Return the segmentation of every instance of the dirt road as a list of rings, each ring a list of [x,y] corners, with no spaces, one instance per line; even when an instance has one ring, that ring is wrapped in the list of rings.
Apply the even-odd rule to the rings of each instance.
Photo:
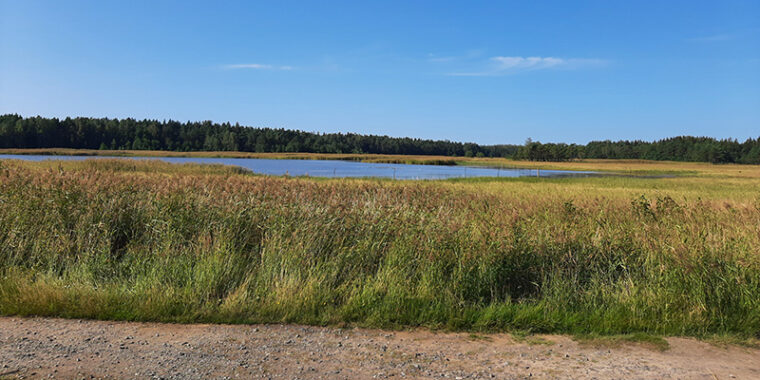
[[[102,378],[109,379],[237,379],[309,379],[434,378],[463,379],[488,378],[511,379],[648,379],[661,378],[684,379],[760,379],[760,350],[737,347],[719,347],[690,339],[669,338],[670,349],[663,351],[635,344],[610,347],[580,345],[568,337],[551,335],[525,340],[516,339],[507,334],[479,335],[417,331],[392,332],[376,330],[328,328],[288,325],[186,325],[46,319],[0,318],[0,379],[31,378],[80,379]]]

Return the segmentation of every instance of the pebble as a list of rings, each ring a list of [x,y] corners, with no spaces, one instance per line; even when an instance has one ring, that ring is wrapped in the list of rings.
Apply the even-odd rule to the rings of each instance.
[[[105,368],[107,377],[216,379],[243,378],[369,378],[443,378],[450,379],[550,377],[560,373],[569,378],[698,378],[705,369],[690,368],[650,359],[641,362],[630,351],[613,353],[606,349],[582,349],[570,343],[565,354],[552,349],[500,343],[497,337],[493,343],[478,341],[475,347],[468,339],[457,340],[456,335],[442,335],[440,340],[426,332],[421,332],[418,338],[410,333],[396,334],[355,329],[347,335],[338,329],[281,325],[266,326],[266,333],[242,339],[247,331],[260,332],[258,326],[248,330],[242,326],[211,326],[205,333],[200,329],[174,325],[159,325],[165,333],[157,334],[154,326],[143,333],[138,324],[68,321],[64,320],[24,319],[26,330],[17,331],[22,322],[0,318],[0,379],[11,368],[20,368],[19,377],[64,378],[73,376],[78,366],[82,378],[88,378]],[[743,377],[741,370],[747,371],[746,353],[740,353],[735,362],[725,364],[736,368],[729,378]],[[636,355],[646,355],[648,351],[635,351]],[[553,375],[547,375],[546,368],[552,369]],[[576,357],[578,362],[562,359]],[[391,346],[392,352],[381,356]],[[133,334],[125,336],[124,328]]]

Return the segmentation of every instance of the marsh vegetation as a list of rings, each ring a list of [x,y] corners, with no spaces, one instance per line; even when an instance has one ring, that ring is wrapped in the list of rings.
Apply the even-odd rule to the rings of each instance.
[[[107,319],[190,322],[284,322],[391,327],[419,326],[486,331],[510,330],[588,334],[650,333],[700,336],[719,334],[750,338],[760,333],[760,169],[754,166],[694,167],[657,164],[672,171],[688,170],[688,175],[657,179],[629,177],[571,178],[502,178],[434,182],[340,179],[334,180],[256,176],[231,166],[177,165],[153,161],[89,160],[74,162],[0,161],[0,311],[4,315],[36,315]]]

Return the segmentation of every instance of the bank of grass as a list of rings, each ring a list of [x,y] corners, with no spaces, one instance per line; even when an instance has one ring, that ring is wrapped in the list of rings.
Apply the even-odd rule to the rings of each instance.
[[[184,152],[166,151],[138,150],[104,150],[57,148],[41,148],[39,149],[0,149],[0,154],[62,156],[68,155],[75,156],[140,157],[185,157],[208,158],[237,158],[260,159],[326,160],[353,161],[359,162],[434,165],[442,165],[449,166],[467,163],[463,157],[407,155],[363,154],[346,154],[298,153],[266,153],[223,151]]]
[[[584,346],[602,347],[609,348],[618,347],[624,344],[637,344],[657,350],[662,351],[668,350],[670,346],[668,342],[660,336],[644,333],[637,332],[623,335],[609,335],[587,334],[579,334],[573,337],[578,343]],[[738,342],[744,340],[736,340]]]
[[[731,337],[740,340],[759,336],[760,320],[760,179],[748,175],[648,178],[603,177],[551,179],[530,178],[459,181],[323,180],[258,176],[225,166],[177,165],[148,161],[93,160],[73,162],[0,161],[0,314],[178,322],[288,322],[314,324],[339,324],[391,328],[416,326],[477,331],[515,331],[607,335],[646,334]]]
[[[633,160],[588,159],[557,162],[522,161],[505,158],[490,158],[411,155],[359,154],[282,153],[222,152],[181,152],[138,150],[99,150],[56,148],[45,148],[43,149],[0,149],[0,154],[41,155],[107,156],[126,157],[190,157],[235,158],[290,159],[315,160],[337,160],[376,163],[387,163],[433,165],[453,165],[552,170],[594,171],[620,174],[630,176],[684,176],[739,177],[760,178],[760,169],[757,165],[717,164],[694,162],[684,162]]]

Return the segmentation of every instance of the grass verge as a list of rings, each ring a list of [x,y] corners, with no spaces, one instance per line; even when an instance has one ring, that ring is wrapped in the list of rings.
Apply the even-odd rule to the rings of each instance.
[[[625,344],[635,344],[661,351],[664,351],[670,348],[669,343],[663,337],[645,333],[631,333],[632,334],[602,336],[593,334],[580,334],[573,337],[575,341],[584,346],[611,348],[618,347]]]
[[[0,169],[0,314],[175,322],[284,322],[394,328],[421,326],[456,330],[615,335],[642,334],[705,336],[718,335],[747,340],[758,337],[760,326],[760,178],[742,177],[507,179],[451,182],[348,180],[319,180],[257,176],[225,166],[176,165],[147,161],[96,161],[39,163],[4,161]]]

